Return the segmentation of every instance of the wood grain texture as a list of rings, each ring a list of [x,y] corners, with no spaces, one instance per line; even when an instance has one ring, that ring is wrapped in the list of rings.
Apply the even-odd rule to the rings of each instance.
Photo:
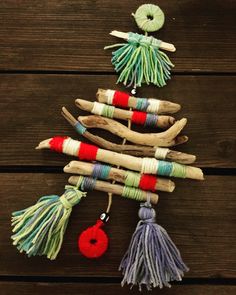
[[[40,196],[51,194],[62,194],[68,175],[60,174],[23,173],[19,174],[11,173],[3,173],[0,179],[1,190],[0,194],[1,204],[5,205],[0,215],[1,232],[0,239],[0,258],[1,262],[0,275],[35,276],[63,276],[67,277],[74,276],[82,277],[86,276],[93,277],[120,277],[120,272],[117,271],[120,261],[127,247],[138,220],[137,213],[139,204],[134,201],[122,199],[121,197],[114,196],[111,218],[105,229],[110,237],[109,251],[98,260],[88,260],[79,254],[77,248],[77,237],[80,232],[94,223],[100,214],[106,207],[107,197],[105,193],[92,192],[77,206],[73,209],[62,249],[57,259],[52,262],[43,257],[27,258],[24,254],[19,254],[15,247],[11,245],[10,234],[11,236],[10,217],[12,211],[19,210],[34,204]],[[220,278],[225,277],[236,278],[236,250],[233,245],[235,240],[235,214],[236,204],[234,191],[236,183],[234,176],[207,176],[205,182],[182,180],[176,180],[177,187],[174,194],[161,193],[159,203],[156,207],[157,213],[157,220],[168,232],[179,248],[184,259],[191,270],[185,277]]]
[[[126,0],[120,1],[104,0],[96,1],[86,0],[80,1],[50,0],[34,1],[30,0],[18,1],[10,1],[2,0],[0,4],[0,70],[33,70],[100,71],[113,71],[110,61],[111,52],[102,50],[104,46],[120,41],[113,37],[109,36],[109,32],[114,29],[137,32],[137,27],[131,15],[141,3],[137,0],[132,1]],[[190,0],[174,1],[159,0],[158,4],[164,11],[166,18],[164,27],[153,35],[165,41],[174,43],[178,51],[170,55],[176,67],[174,71],[181,72],[191,71],[196,72],[235,72],[236,67],[235,56],[235,42],[234,34],[236,26],[235,17],[236,2],[232,0],[220,1],[207,0],[203,1]]]
[[[120,284],[106,284],[70,283],[35,283],[31,282],[27,283],[23,282],[16,282],[12,283],[6,282],[0,282],[1,295],[29,295],[33,294],[38,295],[45,294],[45,295],[54,293],[55,294],[62,295],[68,294],[72,295],[77,294],[83,295],[92,294],[100,295],[113,294],[120,294],[121,292],[125,295],[132,294],[136,295],[141,294],[150,294],[150,292],[144,291],[141,293],[134,287],[131,292],[128,287],[121,288]],[[201,286],[197,285],[184,286],[180,285],[176,285],[171,288],[165,288],[160,291],[162,295],[183,295],[181,294],[190,295],[216,295],[234,295],[236,291],[236,286],[226,286],[218,285],[220,286],[205,285]],[[155,291],[158,292],[159,290]]]
[[[115,89],[115,77],[104,75],[29,75],[11,75],[1,74],[0,79],[0,105],[1,109],[0,150],[1,154],[0,165],[52,165],[61,166],[66,164],[71,158],[48,151],[37,151],[33,148],[42,140],[57,135],[69,135],[74,138],[80,138],[60,114],[61,106],[66,106],[74,116],[88,114],[77,109],[74,104],[74,99],[78,97],[93,101],[98,87]],[[234,92],[236,77],[218,76],[175,76],[168,87],[160,90],[153,87],[144,87],[138,92],[139,96],[148,96],[171,100],[182,104],[182,110],[174,116],[178,118],[185,117],[189,119],[183,134],[189,135],[189,142],[175,148],[178,150],[197,155],[197,160],[196,164],[202,167],[236,167],[236,123],[235,110],[236,104]],[[121,140],[104,131],[96,133],[114,142],[121,143]],[[151,129],[143,129],[138,126],[132,126],[133,130],[150,132]],[[225,91],[222,93],[222,86]]]

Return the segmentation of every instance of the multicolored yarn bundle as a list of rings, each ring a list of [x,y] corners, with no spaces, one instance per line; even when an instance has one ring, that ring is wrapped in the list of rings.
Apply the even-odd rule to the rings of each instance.
[[[28,256],[45,255],[52,260],[56,258],[62,245],[64,235],[72,209],[72,207],[80,202],[81,198],[86,196],[86,193],[80,191],[74,186],[66,185],[64,194],[61,196],[54,195],[41,197],[36,204],[23,210],[17,211],[12,213],[12,225],[14,226],[13,231],[14,235],[12,236],[13,244],[16,245],[20,252],[25,252]]]
[[[188,268],[182,260],[180,253],[166,231],[156,223],[156,213],[151,204],[156,204],[159,197],[155,192],[159,189],[159,182],[163,183],[161,190],[172,192],[175,186],[171,181],[172,188],[167,187],[170,183],[168,179],[157,178],[156,175],[182,178],[203,179],[202,169],[181,164],[172,160],[179,159],[181,153],[170,151],[168,147],[179,142],[174,139],[168,141],[160,148],[144,141],[142,146],[137,146],[141,150],[148,146],[155,150],[152,157],[140,157],[100,148],[94,145],[75,140],[69,137],[55,136],[40,143],[37,149],[47,148],[57,152],[73,156],[90,163],[81,162],[74,166],[69,164],[64,168],[65,172],[78,175],[69,177],[69,185],[65,185],[65,191],[61,196],[55,195],[41,197],[35,204],[25,209],[11,213],[13,230],[12,240],[20,252],[24,252],[29,256],[43,255],[52,260],[56,259],[62,245],[64,236],[73,206],[79,203],[86,195],[86,191],[98,190],[108,193],[108,203],[107,207],[95,224],[87,228],[79,235],[77,243],[79,251],[86,257],[92,259],[101,257],[107,250],[109,245],[109,239],[103,228],[109,219],[113,193],[129,199],[141,202],[138,214],[140,218],[127,250],[120,264],[120,269],[124,276],[121,284],[138,285],[140,290],[144,284],[148,290],[157,287],[170,286],[170,282],[174,280],[181,281]],[[112,62],[116,71],[121,73],[117,81],[129,86],[140,87],[142,83],[152,83],[160,87],[165,85],[170,76],[170,70],[173,65],[167,56],[158,48],[168,48],[173,52],[173,45],[163,42],[152,37],[147,36],[147,32],[152,32],[161,28],[164,22],[164,14],[157,5],[147,4],[140,7],[133,16],[139,28],[145,31],[145,36],[134,33],[115,32],[116,36],[127,39],[128,43],[116,44],[105,48],[118,48],[113,54]],[[98,102],[93,102],[90,112],[95,114],[113,119],[118,107],[129,109],[128,128],[131,129],[131,122],[151,127],[157,127],[160,119],[159,113],[173,113],[179,110],[180,105],[152,98],[137,98],[123,92],[108,89],[103,91],[102,100],[97,94]],[[79,135],[85,136],[88,127],[70,116],[68,120]],[[196,159],[190,154],[187,163],[191,163]],[[121,135],[124,145],[127,137],[124,131]],[[96,136],[90,135],[96,144],[100,142]],[[183,126],[173,133],[177,137]],[[187,154],[182,154],[182,161],[186,160]],[[172,161],[166,160],[169,154]],[[116,135],[118,130],[112,130]],[[130,170],[123,170],[119,167],[125,168]],[[111,123],[115,121],[106,119]],[[112,184],[107,180],[113,180]],[[116,118],[120,119],[118,114]]]
[[[142,83],[150,84],[151,83],[159,87],[163,87],[170,78],[170,70],[174,66],[166,54],[160,50],[162,41],[151,36],[147,36],[148,32],[153,32],[159,30],[164,23],[164,15],[162,11],[158,6],[151,4],[144,4],[138,8],[135,14],[133,14],[135,20],[139,28],[145,32],[145,35],[129,32],[123,38],[127,39],[127,43],[120,43],[108,46],[103,49],[117,49],[112,52],[112,57],[111,61],[114,66],[115,70],[119,75],[117,83],[121,82],[128,87],[133,86],[135,91],[136,87],[141,87]],[[117,33],[115,36],[122,38],[122,34]]]

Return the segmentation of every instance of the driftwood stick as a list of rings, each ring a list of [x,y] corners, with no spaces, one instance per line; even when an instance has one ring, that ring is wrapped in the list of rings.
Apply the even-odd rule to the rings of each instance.
[[[106,181],[96,180],[95,188],[93,189],[100,191],[110,193],[117,195],[122,196],[122,191],[123,193],[124,186],[107,182]],[[147,201],[149,197],[151,202],[153,204],[157,204],[159,197],[157,194],[145,191],[142,191],[142,195],[143,201]],[[79,176],[71,176],[68,180],[69,183],[76,186],[79,180]]]
[[[161,49],[172,52],[175,52],[176,50],[175,46],[173,44],[161,41],[160,46]],[[123,32],[115,30],[114,30],[110,32],[110,35],[126,40],[128,40],[128,33]]]
[[[189,137],[185,136],[180,138],[177,137],[186,124],[188,119],[184,118],[179,121],[176,121],[174,125],[167,130],[163,132],[157,133],[139,133],[131,130],[122,124],[116,121],[111,119],[93,115],[89,116],[79,116],[78,119],[86,128],[98,128],[106,130],[120,137],[125,138],[131,142],[142,145],[149,146],[170,147],[187,141]]]
[[[94,135],[86,130],[83,134],[83,136],[100,147],[110,150],[127,154],[137,156],[155,157],[157,147],[150,147],[138,145],[124,145],[116,144],[106,140],[101,137]],[[177,162],[181,164],[189,164],[193,163],[196,159],[195,155],[188,154],[168,149],[170,150],[167,153],[166,158],[167,160],[171,160]],[[66,120],[74,127],[78,122],[68,110],[64,107],[62,107],[62,109],[61,113]]]
[[[93,172],[95,164],[86,162],[78,161],[72,161],[64,167],[64,172],[74,174],[84,175],[87,176],[91,176]],[[174,182],[169,179],[159,178],[158,176],[155,188],[157,190],[169,192],[173,192],[175,188],[175,186]],[[115,168],[111,168],[107,179],[116,181],[121,183],[125,183],[126,179],[126,171],[122,169]]]
[[[160,114],[172,114],[178,112],[181,108],[181,106],[179,104],[164,100],[158,100],[154,98],[148,98],[148,100],[155,100],[159,101],[159,106],[157,111],[153,111],[153,113]],[[110,104],[110,101],[108,95],[110,94],[108,93],[115,90],[105,89],[101,89],[99,88],[96,94],[97,100],[102,103],[109,104]],[[129,96],[128,102],[128,106],[127,107],[135,109],[137,109],[137,100],[139,99],[133,96]],[[148,112],[152,112],[151,110],[147,110]]]
[[[96,155],[96,160],[110,164],[124,167],[130,170],[132,170],[140,172],[142,171],[143,162],[143,158],[135,157],[130,155],[122,154],[107,150],[99,148]],[[204,178],[202,171],[200,168],[189,166],[185,166],[186,172],[186,173],[185,177],[188,178],[200,180],[203,180]],[[50,142],[53,138],[49,138],[39,143],[39,145],[35,148],[38,149],[50,149]],[[69,151],[67,145],[67,150],[66,154],[71,155],[73,156],[78,155],[78,149],[76,152],[73,148],[73,150]],[[154,173],[150,171],[144,173],[156,174],[156,169]],[[75,142],[80,146],[81,142],[73,140]],[[157,163],[158,161],[159,160],[153,159],[153,162]],[[69,137],[68,139],[64,139],[67,140],[71,140]]]
[[[160,115],[156,121],[155,126],[161,128],[166,129],[173,125],[176,119],[170,116]],[[113,115],[113,118],[129,121],[127,120],[131,120],[132,122],[133,111],[121,109],[119,108],[115,108]],[[81,99],[76,99],[75,102],[76,106],[81,109],[92,113],[95,114],[97,114],[96,113],[93,108],[95,103],[93,102]],[[102,105],[100,106],[105,106],[105,104],[98,103],[96,103]]]

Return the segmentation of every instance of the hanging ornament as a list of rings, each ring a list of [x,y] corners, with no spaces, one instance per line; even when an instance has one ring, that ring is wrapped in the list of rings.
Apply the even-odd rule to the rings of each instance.
[[[88,228],[81,233],[78,239],[78,247],[80,251],[85,257],[93,259],[94,258],[98,258],[103,255],[106,251],[108,247],[109,240],[107,235],[101,227],[108,221],[109,217],[110,216],[106,213],[102,213],[99,220],[97,220],[96,224]]]
[[[112,31],[110,34],[119,38],[125,39],[128,43],[120,43],[108,46],[103,49],[116,49],[112,54],[113,56],[111,60],[116,72],[120,74],[116,83],[122,82],[125,86],[129,87],[133,86],[132,94],[136,94],[136,87],[141,87],[141,84],[153,84],[159,87],[165,86],[167,81],[171,78],[170,73],[172,67],[174,66],[166,54],[159,49],[162,49],[174,52],[175,48],[173,44],[166,43],[151,36],[147,36],[148,32],[153,32],[158,30],[163,26],[165,17],[163,12],[157,5],[149,4],[142,4],[133,15],[132,14],[139,28],[145,32],[145,35],[130,32],[126,33],[118,31]]]
[[[36,204],[29,207],[23,210],[17,211],[12,213],[13,236],[11,237],[13,241],[13,245],[16,245],[20,252],[25,252],[29,257],[37,255],[45,255],[52,260],[56,259],[62,245],[64,234],[66,230],[70,215],[72,211],[72,207],[80,202],[81,198],[86,196],[86,192],[82,192],[74,186],[66,185],[64,194],[61,196],[53,195],[41,197]]]
[[[140,220],[132,237],[129,247],[122,260],[120,266],[120,270],[122,270],[124,277],[122,281],[122,287],[125,283],[132,285],[139,285],[140,291],[142,285],[146,285],[147,289],[150,290],[154,287],[158,287],[162,288],[163,286],[170,287],[170,281],[176,280],[181,282],[184,272],[188,271],[188,267],[184,263],[180,255],[180,253],[164,228],[163,228],[155,222],[156,212],[152,207],[150,201],[140,204],[139,214]]]

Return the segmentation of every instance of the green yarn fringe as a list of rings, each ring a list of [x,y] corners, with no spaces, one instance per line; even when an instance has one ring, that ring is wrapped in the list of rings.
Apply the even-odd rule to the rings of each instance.
[[[48,259],[54,260],[57,256],[62,245],[63,239],[72,209],[74,205],[78,204],[82,197],[86,196],[86,193],[80,191],[74,186],[67,185],[65,188],[65,192],[61,197],[54,195],[41,197],[36,204],[23,210],[17,211],[12,213],[12,226],[14,226],[13,231],[14,235],[11,237],[13,241],[13,245],[16,245],[20,252],[25,252],[29,257],[37,255],[46,255]]]
[[[166,81],[171,78],[170,71],[174,66],[166,54],[159,50],[159,48],[161,41],[149,36],[129,32],[128,43],[121,43],[107,46],[103,49],[108,49],[119,48],[112,53],[113,56],[111,61],[115,68],[115,71],[120,74],[118,78],[117,83],[121,82],[128,87],[132,86],[136,87],[140,87],[142,83],[150,84],[151,83],[159,87],[162,87],[166,85]]]

